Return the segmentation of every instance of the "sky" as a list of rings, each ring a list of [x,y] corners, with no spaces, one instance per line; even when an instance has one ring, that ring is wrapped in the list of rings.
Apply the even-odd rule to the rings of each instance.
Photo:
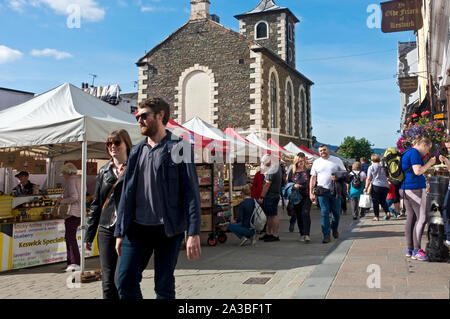
[[[99,85],[119,84],[123,93],[137,92],[138,69],[135,62],[189,20],[191,0],[0,0],[0,87],[36,93],[42,93],[67,82],[80,86],[82,82],[93,83]],[[339,146],[347,135],[367,139],[377,148],[393,147],[399,137],[400,119],[400,94],[396,79],[398,42],[415,41],[414,32],[383,33],[377,25],[379,2],[368,0],[275,0],[277,5],[288,8],[301,20],[296,26],[296,69],[314,82],[311,92],[311,101],[313,134],[320,142]],[[234,16],[251,10],[259,4],[260,0],[211,0],[210,13],[218,15],[223,25],[238,32],[240,26]]]

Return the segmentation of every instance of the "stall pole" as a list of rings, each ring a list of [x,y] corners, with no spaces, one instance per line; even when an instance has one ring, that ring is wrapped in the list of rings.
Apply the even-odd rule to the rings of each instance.
[[[86,206],[86,187],[87,163],[86,165],[87,159],[87,144],[86,137],[84,137],[84,141],[82,143],[82,174],[81,197],[81,273],[84,273],[85,263],[85,251],[84,246],[85,228]]]
[[[234,220],[234,216],[233,197],[233,167],[232,162],[230,159],[229,166],[229,188],[230,208],[230,212],[231,220]]]

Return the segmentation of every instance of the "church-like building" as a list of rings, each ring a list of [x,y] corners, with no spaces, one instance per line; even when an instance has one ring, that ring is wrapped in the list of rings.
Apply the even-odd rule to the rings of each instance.
[[[263,132],[278,139],[282,146],[290,142],[311,146],[312,140],[310,88],[314,83],[296,70],[295,25],[299,20],[288,8],[280,7],[272,0],[262,0],[256,8],[246,13],[234,16],[239,22],[239,33],[221,25],[217,16],[209,14],[210,0],[192,0],[190,20],[182,26],[138,61],[139,73],[139,101],[152,96],[162,97],[169,102],[173,119],[181,124],[197,116],[222,130],[230,126],[242,133]]]

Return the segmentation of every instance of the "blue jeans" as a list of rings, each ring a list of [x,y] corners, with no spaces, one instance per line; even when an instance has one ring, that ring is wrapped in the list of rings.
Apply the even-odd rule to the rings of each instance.
[[[395,210],[391,207],[393,203],[394,205],[395,200],[393,199],[387,199],[386,202],[389,209],[389,213],[390,212],[394,215],[396,216],[397,215],[397,211],[396,213]]]
[[[321,210],[321,216],[322,232],[324,237],[330,237],[330,213],[332,213],[331,229],[337,231],[339,223],[341,210],[341,200],[336,198],[329,193],[322,196],[318,196],[318,198]]]
[[[229,224],[229,230],[233,233],[240,239],[245,236],[245,237],[249,238],[253,236],[255,233],[255,231],[239,224]]]
[[[444,224],[446,236],[446,240],[450,241],[450,206],[450,190],[447,190],[443,206],[443,210],[444,209],[442,213],[443,218],[445,219]]]
[[[123,242],[119,266],[117,287],[120,299],[143,299],[140,287],[140,283],[142,279],[142,273],[146,268],[153,253],[155,253],[154,262],[154,269],[155,273],[154,280],[157,299],[175,299],[175,280],[174,273],[181,244],[184,237],[184,233],[168,238],[165,233],[164,226],[144,226],[133,223]]]

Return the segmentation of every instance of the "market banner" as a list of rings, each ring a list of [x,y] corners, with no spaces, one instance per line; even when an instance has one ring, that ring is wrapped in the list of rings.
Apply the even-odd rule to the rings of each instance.
[[[20,223],[14,224],[13,234],[12,257],[12,269],[24,268],[39,265],[65,261],[67,257],[65,238],[65,229],[64,220],[55,220],[51,221],[26,223]],[[81,230],[78,228],[77,235],[78,245],[81,252]],[[94,256],[94,250],[86,251],[86,257]]]
[[[406,31],[412,30],[416,31],[423,27],[422,9],[422,0],[398,0],[381,3],[382,17],[382,32],[386,33]]]

